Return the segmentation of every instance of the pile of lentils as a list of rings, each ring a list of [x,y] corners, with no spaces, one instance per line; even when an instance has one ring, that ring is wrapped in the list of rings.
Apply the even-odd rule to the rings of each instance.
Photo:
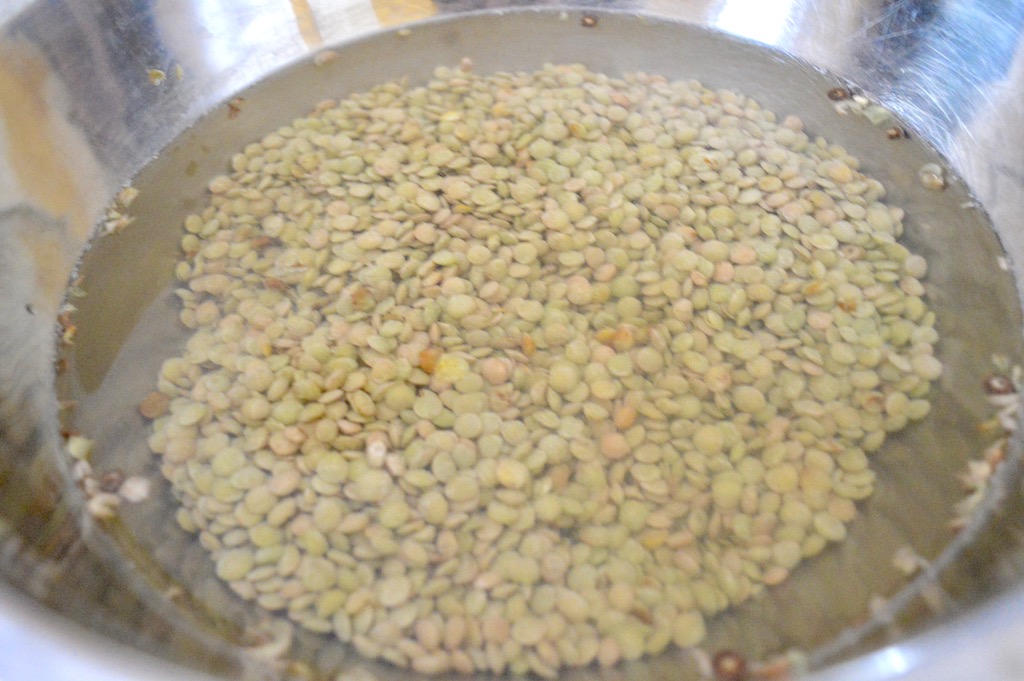
[[[842,539],[876,480],[868,459],[891,433],[928,414],[930,382],[940,375],[933,316],[922,299],[926,262],[899,243],[903,212],[880,202],[886,191],[842,148],[808,136],[795,116],[781,121],[741,94],[640,73],[616,79],[574,65],[483,77],[460,69],[439,69],[425,87],[394,82],[319,107],[232,157],[233,173],[211,180],[209,205],[186,220],[178,275],[183,325],[194,330],[182,355],[165,361],[158,382],[169,408],[154,421],[151,444],[180,504],[176,519],[209,550],[219,576],[237,593],[308,628],[352,643],[360,653],[425,673],[491,671],[554,677],[562,667],[604,666],[702,642],[706,619],[783,581],[800,562]]]

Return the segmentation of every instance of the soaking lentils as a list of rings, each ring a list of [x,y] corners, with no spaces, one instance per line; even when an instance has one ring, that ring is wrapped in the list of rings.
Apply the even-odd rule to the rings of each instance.
[[[615,79],[575,66],[550,66],[538,72],[487,76],[442,69],[422,88],[395,82],[319,107],[233,156],[231,173],[211,180],[209,205],[186,221],[178,270],[181,323],[194,331],[183,354],[162,366],[150,443],[180,503],[177,522],[197,535],[233,591],[312,630],[352,643],[360,653],[424,673],[489,671],[554,677],[563,666],[608,665],[703,641],[706,619],[784,580],[799,563],[841,540],[875,482],[869,459],[889,434],[928,414],[929,383],[940,376],[933,316],[923,298],[926,263],[899,243],[903,212],[881,202],[886,191],[842,148],[808,136],[795,116],[782,121],[738,93],[641,74]]]

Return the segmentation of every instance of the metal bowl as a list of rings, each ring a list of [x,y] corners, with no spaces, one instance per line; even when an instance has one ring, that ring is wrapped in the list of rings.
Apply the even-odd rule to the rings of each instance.
[[[957,476],[993,439],[974,427],[992,414],[980,385],[994,354],[1021,357],[1020,310],[1012,265],[1024,246],[1015,224],[1024,164],[1011,143],[1021,118],[1023,6],[980,9],[975,3],[742,1],[489,8],[471,3],[404,5],[312,2],[140,3],[65,2],[18,3],[0,12],[0,151],[0,240],[0,353],[0,531],[6,608],[0,626],[12,653],[0,661],[0,676],[50,678],[144,678],[187,673],[164,665],[185,665],[198,674],[237,678],[333,675],[405,676],[311,635],[289,632],[233,598],[214,578],[204,553],[169,520],[169,499],[159,494],[101,528],[81,514],[83,500],[68,478],[58,422],[97,438],[96,469],[114,466],[158,480],[135,409],[165,353],[180,341],[167,300],[181,220],[201,199],[206,180],[224,169],[233,150],[323,100],[397,77],[424,80],[435,66],[471,58],[480,72],[580,61],[607,73],[643,70],[741,90],[780,114],[798,113],[810,129],[848,148],[889,188],[889,199],[908,210],[907,242],[932,263],[927,292],[940,318],[940,355],[948,365],[929,423],[895,437],[876,461],[880,482],[845,543],[814,559],[770,595],[714,620],[708,649],[735,648],[758,660],[781,655],[790,674],[817,678],[1019,678],[1024,660],[1014,643],[1022,632],[1020,448],[1013,445],[964,531],[954,537],[946,529],[962,493]],[[93,241],[79,272],[89,295],[73,298],[79,329],[73,345],[61,352],[60,397],[79,402],[73,412],[54,393],[54,325],[72,272],[110,198],[129,180],[140,190],[129,229]],[[600,674],[619,678],[701,678],[701,656],[679,651]],[[880,126],[872,116],[839,114],[827,93],[835,86],[860,90],[894,116]],[[893,553],[906,545],[927,562],[911,580],[893,566]],[[924,187],[917,176],[924,163],[943,168],[945,191]],[[888,134],[893,125],[911,134]]]

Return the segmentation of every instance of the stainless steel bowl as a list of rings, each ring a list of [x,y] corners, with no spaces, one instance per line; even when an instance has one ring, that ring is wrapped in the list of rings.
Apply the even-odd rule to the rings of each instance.
[[[302,113],[317,101],[402,75],[423,79],[434,66],[472,57],[479,71],[535,67],[546,61],[582,61],[603,72],[646,70],[739,89],[781,113],[799,113],[809,126],[861,156],[912,218],[908,239],[934,263],[929,294],[945,315],[941,353],[954,364],[939,393],[937,426],[896,438],[881,463],[883,484],[845,545],[822,556],[769,597],[717,622],[710,645],[735,646],[758,658],[799,647],[792,669],[811,678],[1017,678],[1024,675],[1024,656],[1015,648],[1024,627],[1020,609],[1022,500],[1016,455],[1009,457],[969,528],[950,543],[944,529],[959,491],[955,474],[985,443],[972,429],[987,411],[979,386],[994,352],[1020,357],[1020,317],[1012,267],[1024,244],[1014,221],[1021,201],[1024,159],[1012,143],[1022,120],[1020,51],[1024,6],[981,3],[740,1],[499,7],[457,2],[410,4],[305,2],[103,2],[16,3],[0,11],[0,151],[0,292],[0,475],[5,616],[0,633],[12,652],[0,659],[0,675],[38,677],[148,678],[171,673],[158,659],[234,679],[326,670],[388,678],[402,675],[301,634],[285,647],[281,629],[234,600],[210,578],[204,556],[168,521],[167,506],[141,505],[111,529],[80,521],[80,502],[62,474],[59,420],[104,437],[101,460],[144,474],[148,463],[131,417],[153,371],[117,374],[118,361],[159,362],[153,346],[174,341],[173,328],[138,324],[138,315],[167,287],[179,223],[234,150],[269,128]],[[81,272],[93,293],[75,302],[84,321],[61,382],[81,403],[70,421],[53,391],[53,326],[70,274],[109,198],[129,179],[141,190],[130,230],[94,243]],[[838,116],[826,92],[848,80],[896,114],[913,137],[894,141],[864,116]],[[626,679],[701,673],[698,658],[680,653],[602,673]],[[923,574],[908,584],[891,565],[892,552],[906,543],[931,560]],[[940,193],[921,187],[916,170],[933,161],[949,167],[948,188]],[[871,594],[890,597],[888,606],[869,616]],[[386,28],[430,15],[438,17],[402,30]],[[592,13],[597,26],[580,25]]]

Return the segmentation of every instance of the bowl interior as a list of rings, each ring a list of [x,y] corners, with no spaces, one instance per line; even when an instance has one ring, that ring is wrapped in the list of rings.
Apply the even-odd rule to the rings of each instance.
[[[162,361],[180,351],[189,335],[178,321],[174,274],[184,217],[202,207],[207,181],[227,170],[233,152],[328,98],[337,98],[395,78],[423,83],[437,65],[454,66],[468,56],[479,73],[536,69],[547,63],[583,63],[592,70],[613,75],[641,71],[743,92],[779,115],[800,115],[808,132],[841,145],[861,160],[865,171],[886,185],[888,203],[906,210],[904,245],[928,259],[927,298],[937,317],[938,353],[946,370],[932,391],[932,414],[890,438],[872,460],[878,477],[875,494],[861,503],[847,539],[798,567],[787,581],[754,600],[712,619],[707,649],[732,648],[756,659],[795,649],[809,651],[825,646],[853,625],[869,618],[873,599],[894,597],[909,580],[892,562],[897,551],[906,546],[930,562],[942,554],[953,538],[948,526],[964,493],[958,477],[970,460],[978,458],[993,438],[976,427],[992,415],[980,383],[992,370],[992,355],[1021,356],[1021,318],[1017,292],[995,232],[962,183],[947,171],[945,192],[921,184],[918,171],[927,163],[945,164],[935,151],[917,137],[894,139],[863,115],[839,115],[827,92],[841,84],[836,78],[769,49],[697,27],[626,14],[600,13],[591,27],[576,12],[481,13],[425,23],[336,47],[338,58],[302,61],[270,76],[205,116],[142,171],[132,184],[140,193],[129,211],[134,221],[127,229],[94,240],[78,271],[85,296],[73,300],[78,331],[74,344],[64,350],[68,368],[58,381],[62,398],[78,402],[64,424],[95,440],[93,468],[146,476],[155,484],[152,496],[142,503],[124,507],[103,541],[112,561],[140,574],[139,590],[180,588],[196,621],[230,640],[243,641],[247,630],[263,626],[264,613],[237,598],[217,579],[206,552],[171,520],[175,504],[147,444],[149,425],[138,413],[138,405],[153,388]],[[299,633],[292,656],[331,672],[359,659],[328,638]],[[680,664],[697,671],[690,653],[675,651],[616,670],[624,678],[679,677]],[[963,572],[943,587],[965,599],[976,597],[979,587]],[[928,619],[929,611],[910,608],[912,625]],[[376,675],[402,676],[384,665],[369,665]]]

